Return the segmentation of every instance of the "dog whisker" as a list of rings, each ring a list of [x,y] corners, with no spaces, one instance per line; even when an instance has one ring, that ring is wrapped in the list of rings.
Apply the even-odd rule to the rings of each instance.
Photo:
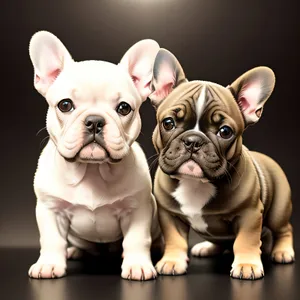
[[[46,126],[44,127],[39,130],[38,131],[36,134],[37,137],[43,130],[46,130]]]
[[[157,164],[159,157],[158,157],[154,159],[151,163],[149,167],[149,170],[152,171],[152,170]]]
[[[40,147],[43,147],[43,143],[49,138],[51,137],[48,135],[45,137],[44,137],[40,143]]]
[[[155,154],[151,156],[147,159],[148,161],[152,159],[154,157],[158,156],[157,152],[156,154]]]

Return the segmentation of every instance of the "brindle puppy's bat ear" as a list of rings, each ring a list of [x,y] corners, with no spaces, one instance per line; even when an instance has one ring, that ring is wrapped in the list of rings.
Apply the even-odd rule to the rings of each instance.
[[[235,98],[243,115],[245,122],[245,127],[253,124],[257,122],[261,117],[264,105],[270,96],[274,88],[275,84],[275,76],[273,72],[270,68],[266,67],[257,67],[245,73],[236,80],[228,87],[231,92]]]
[[[182,83],[187,81],[183,70],[178,60],[172,53],[165,49],[160,49],[156,56],[153,69],[153,75],[151,87],[153,92],[151,93],[149,97],[153,106],[157,108],[166,97],[170,94],[173,89]]]

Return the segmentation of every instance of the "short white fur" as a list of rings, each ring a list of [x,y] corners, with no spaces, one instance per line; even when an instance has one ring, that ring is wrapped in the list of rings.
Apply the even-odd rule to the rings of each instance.
[[[205,205],[215,196],[217,191],[215,186],[208,182],[204,183],[196,179],[185,178],[180,180],[177,189],[172,193],[173,197],[177,200],[180,205],[180,208],[184,215],[186,215],[192,227],[196,230],[201,232],[205,232],[207,225],[202,217],[202,210]]]
[[[196,114],[197,118],[195,128],[194,126],[194,130],[199,131],[201,131],[199,126],[199,122],[203,112],[205,106],[206,92],[206,86],[204,83],[200,94],[198,99],[196,103]]]

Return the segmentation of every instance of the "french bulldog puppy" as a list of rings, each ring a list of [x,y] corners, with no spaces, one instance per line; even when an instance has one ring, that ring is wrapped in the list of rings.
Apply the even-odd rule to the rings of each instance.
[[[153,136],[153,143],[159,155],[159,167],[156,173],[154,184],[154,194],[158,203],[159,218],[165,240],[165,254],[155,267],[160,274],[186,274],[188,263],[188,234],[190,226],[207,241],[195,245],[191,251],[192,255],[200,257],[210,256],[223,252],[226,247],[233,244],[234,259],[230,275],[235,278],[244,279],[257,279],[265,276],[261,258],[261,235],[263,226],[271,230],[274,237],[272,257],[276,263],[290,263],[294,261],[292,227],[289,221],[292,210],[290,187],[285,175],[277,163],[265,155],[249,151],[242,143],[242,135],[246,127],[255,123],[260,119],[264,105],[271,94],[275,83],[275,78],[272,70],[266,67],[255,68],[245,73],[227,87],[205,81],[188,81],[181,66],[173,54],[162,48],[158,53],[154,64],[152,85],[153,93],[149,96],[157,110],[157,124]]]
[[[29,276],[35,278],[57,278],[66,275],[66,259],[80,256],[80,249],[95,252],[97,243],[109,243],[122,239],[123,252],[122,277],[134,280],[144,280],[155,278],[157,274],[151,262],[150,253],[151,240],[158,238],[159,230],[155,202],[151,191],[152,185],[146,158],[141,148],[135,141],[140,132],[141,126],[139,108],[150,92],[153,62],[160,46],[153,40],[143,40],[131,47],[118,65],[103,61],[89,61],[75,62],[61,41],[49,32],[42,31],[35,34],[30,41],[30,57],[34,67],[34,86],[46,99],[49,105],[47,116],[47,128],[50,138],[40,157],[34,180],[34,188],[37,198],[36,215],[40,236],[41,251],[37,262],[30,267]],[[73,247],[67,248],[69,242]]]

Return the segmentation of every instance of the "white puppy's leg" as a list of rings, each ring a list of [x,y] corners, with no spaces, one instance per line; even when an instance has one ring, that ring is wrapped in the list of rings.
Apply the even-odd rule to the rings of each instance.
[[[150,254],[151,240],[151,225],[153,213],[152,201],[141,201],[139,207],[134,209],[131,213],[121,218],[121,225],[124,238],[123,243],[123,255],[122,272],[121,276],[126,279],[137,280],[148,280],[156,277],[157,275],[156,271],[152,263]]]
[[[66,239],[69,226],[69,221],[67,218],[57,214],[47,207],[42,202],[38,200],[36,208],[36,215],[40,236],[40,246],[41,244],[40,256],[36,263],[31,266],[28,273],[31,278],[56,278],[64,276],[66,272],[67,245],[67,241]]]

